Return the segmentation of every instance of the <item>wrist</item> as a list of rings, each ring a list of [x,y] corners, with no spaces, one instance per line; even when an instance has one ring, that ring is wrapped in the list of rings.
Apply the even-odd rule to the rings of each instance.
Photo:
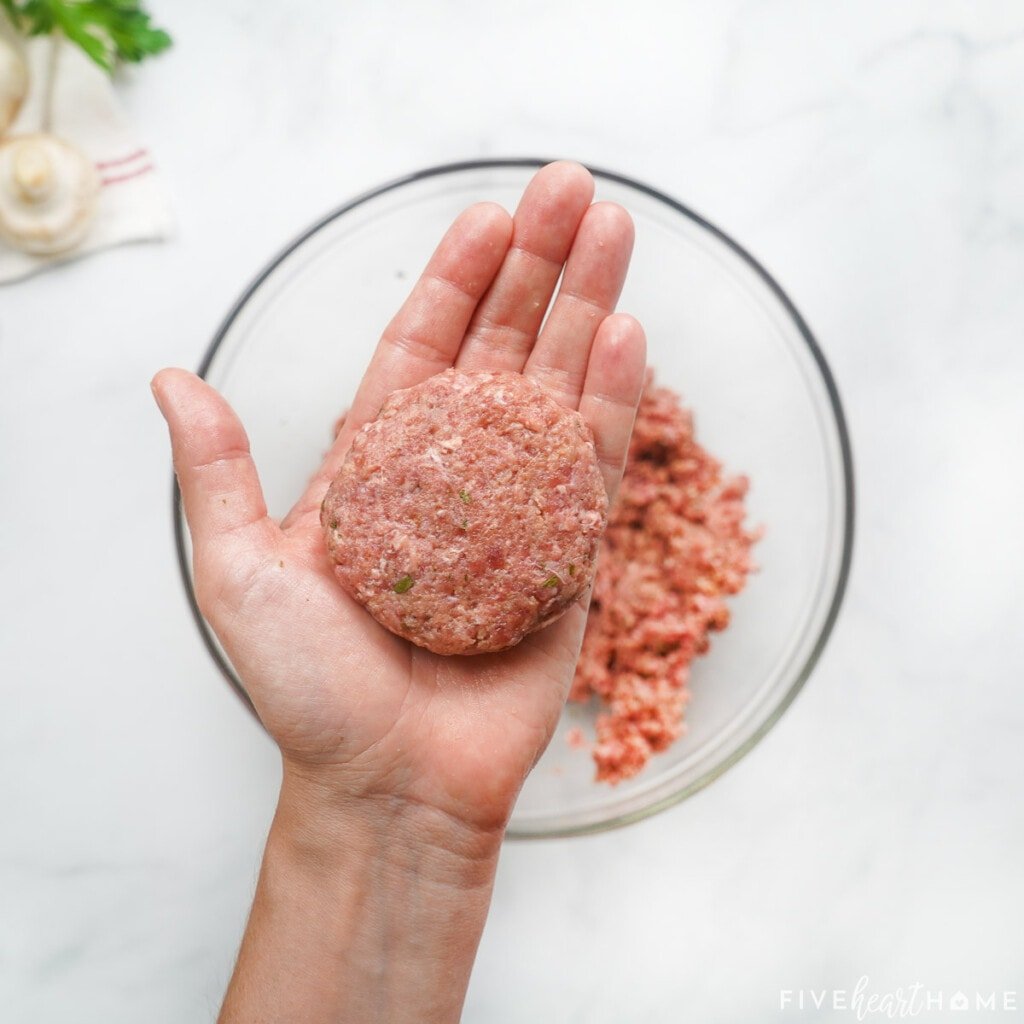
[[[286,839],[296,852],[327,866],[355,849],[380,856],[399,867],[403,861],[411,859],[421,874],[425,867],[435,867],[448,877],[492,874],[504,836],[504,821],[485,827],[404,795],[376,792],[353,793],[351,786],[339,781],[335,773],[284,760],[280,795],[273,830]]]
[[[396,798],[353,796],[323,776],[286,763],[279,803],[268,840],[253,910],[236,973],[260,984],[231,985],[221,1019],[226,1024],[267,1016],[282,1022],[335,1019],[443,1024],[458,1021],[471,968],[489,904],[502,830],[480,830],[435,810]],[[329,1007],[333,1016],[317,1016],[313,1007]],[[302,975],[303,986],[290,985],[290,979]]]

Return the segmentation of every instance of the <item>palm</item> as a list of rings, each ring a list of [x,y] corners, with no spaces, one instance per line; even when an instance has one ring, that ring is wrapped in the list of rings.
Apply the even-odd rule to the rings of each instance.
[[[387,394],[454,365],[470,369],[515,369],[540,379],[559,401],[579,409],[592,427],[610,492],[618,482],[643,374],[643,335],[635,321],[612,313],[628,264],[633,228],[624,210],[608,204],[589,205],[594,183],[578,165],[555,164],[537,173],[513,219],[489,204],[471,208],[449,230],[406,304],[386,330],[337,441],[307,491],[280,525],[267,516],[243,431],[224,401],[195,377],[168,370],[154,384],[172,429],[176,463],[196,552],[196,587],[201,606],[238,670],[265,725],[292,763],[340,768],[356,792],[403,797],[479,824],[493,824],[507,817],[519,785],[549,740],[570,683],[587,615],[581,606],[507,653],[442,658],[386,632],[338,587],[326,557],[318,517],[319,504],[358,426],[374,416]],[[542,330],[540,325],[564,265],[564,280]]]

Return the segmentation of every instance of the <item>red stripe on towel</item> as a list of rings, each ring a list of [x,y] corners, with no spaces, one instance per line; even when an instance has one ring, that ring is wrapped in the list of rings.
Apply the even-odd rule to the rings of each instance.
[[[103,161],[96,162],[95,166],[100,170],[123,165],[144,156],[148,153],[148,149],[142,148],[125,156],[119,158]]]
[[[101,185],[105,186],[124,182],[138,177],[154,170],[154,164],[148,163],[142,167],[126,173],[125,174],[109,176],[101,179]]]

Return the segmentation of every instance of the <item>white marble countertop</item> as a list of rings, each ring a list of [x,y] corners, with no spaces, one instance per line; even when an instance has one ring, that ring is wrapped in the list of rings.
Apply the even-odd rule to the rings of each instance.
[[[482,155],[568,155],[644,179],[700,210],[742,241],[775,273],[815,329],[839,381],[853,434],[860,504],[853,577],[838,628],[810,684],[766,741],[715,785],[656,819],[594,838],[508,846],[466,1008],[467,1022],[854,1021],[831,997],[867,976],[870,992],[919,984],[947,1001],[917,1019],[946,1019],[953,992],[1016,993],[1016,1011],[984,1011],[972,1020],[1024,1017],[1024,545],[1021,455],[1024,415],[1024,6],[1014,0],[824,3],[816,0],[398,5],[152,0],[178,38],[174,52],[125,77],[119,89],[169,184],[180,228],[172,243],[115,250],[0,290],[0,780],[0,1019],[11,1024],[182,1024],[213,1019],[233,960],[274,795],[277,767],[272,747],[219,678],[189,619],[172,552],[167,442],[146,383],[162,364],[195,365],[227,306],[269,255],[326,209],[375,183],[421,166]],[[829,990],[826,1009],[811,1009],[812,991]]]

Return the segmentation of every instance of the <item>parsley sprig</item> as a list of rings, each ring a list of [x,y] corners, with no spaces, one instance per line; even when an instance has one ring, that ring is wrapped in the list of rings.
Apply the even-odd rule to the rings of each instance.
[[[119,60],[137,63],[168,48],[173,41],[167,32],[153,25],[140,0],[0,0],[0,9],[4,10],[16,28],[27,35],[34,36],[58,32],[77,45],[94,61],[109,73]]]

